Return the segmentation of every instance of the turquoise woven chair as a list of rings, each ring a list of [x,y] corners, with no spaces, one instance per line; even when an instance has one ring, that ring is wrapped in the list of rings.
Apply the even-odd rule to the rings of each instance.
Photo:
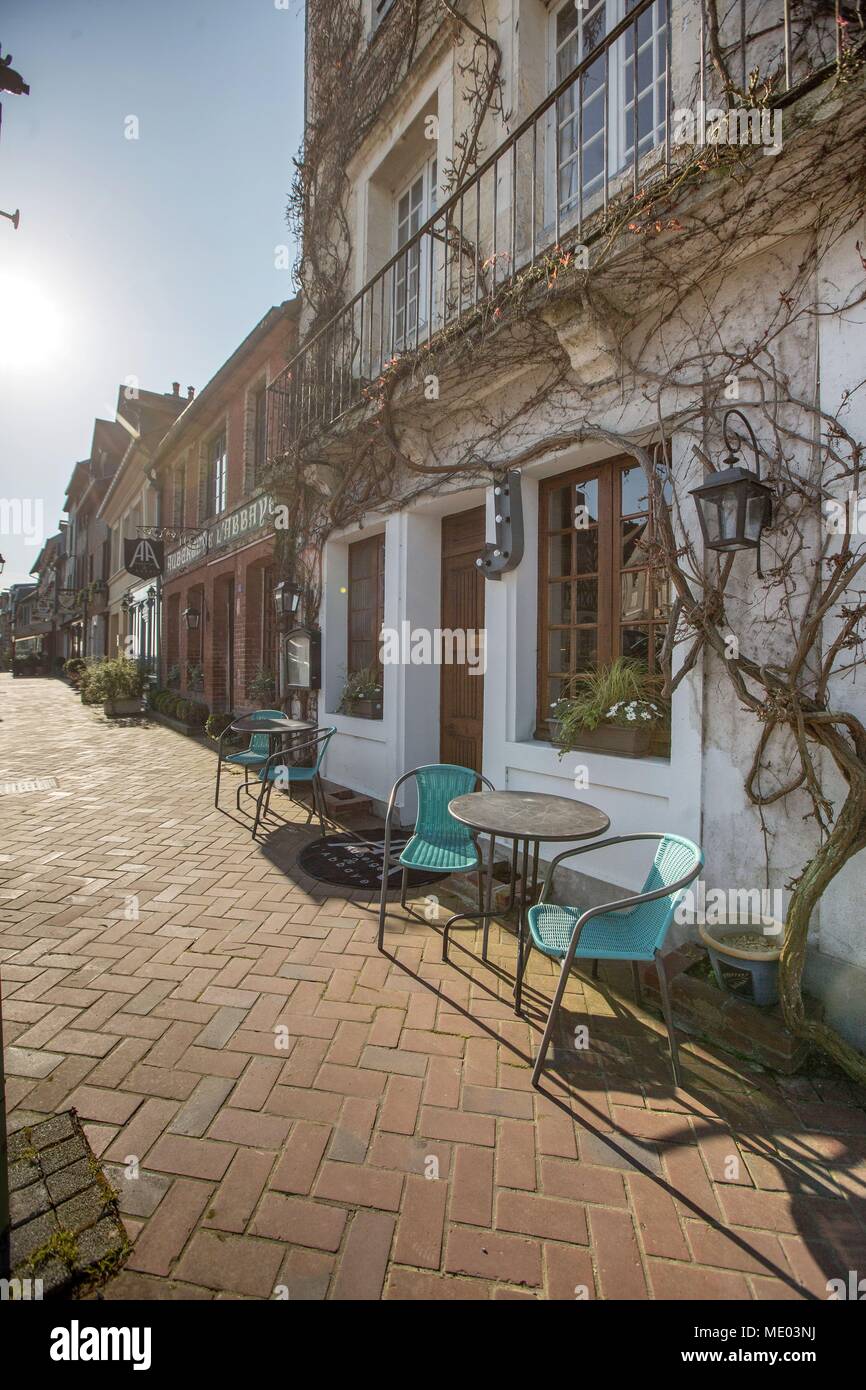
[[[223,755],[222,750],[223,740],[231,733],[228,725],[218,739],[218,762],[214,805],[218,807],[221,768],[224,761],[244,768],[244,788],[248,785],[250,767],[259,768],[267,761],[271,751],[271,735],[264,733],[252,733],[248,747],[235,753]],[[283,710],[258,710],[244,716],[236,716],[253,719],[284,718]],[[240,787],[237,800],[239,806]]]
[[[679,1059],[671,1013],[668,980],[662,947],[681,893],[698,875],[704,863],[702,849],[681,836],[652,833],[614,837],[562,853],[553,859],[546,875],[539,903],[528,910],[531,944],[551,958],[563,961],[561,972],[532,1075],[533,1087],[538,1085],[571,967],[576,959],[593,960],[593,977],[597,977],[599,959],[631,961],[637,996],[640,1003],[639,962],[655,962],[668,1037],[675,1086],[682,1085]],[[641,893],[582,911],[577,907],[561,906],[546,901],[557,866],[566,858],[607,846],[627,844],[639,841],[659,841],[658,849]]]
[[[480,773],[458,765],[434,764],[420,767],[403,774],[393,785],[386,813],[378,936],[378,949],[383,951],[388,883],[394,867],[402,867],[400,904],[405,910],[408,874],[411,869],[450,873],[478,871],[479,909],[484,910],[484,890],[481,857],[474,832],[451,816],[447,806],[453,798],[476,791],[480,782],[492,791],[492,783]],[[418,807],[413,834],[398,857],[391,861],[391,828],[397,793],[403,783],[414,776],[417,785]]]
[[[273,785],[285,786],[291,798],[293,786],[307,784],[310,788],[310,806],[306,824],[309,825],[314,814],[319,816],[321,836],[325,835],[326,810],[324,792],[321,781],[321,766],[330,740],[337,731],[335,726],[306,730],[303,741],[280,750],[268,758],[258,774],[260,785],[252,834],[255,839],[262,816],[268,814]],[[311,766],[303,766],[294,761],[300,754],[314,752],[314,760]]]

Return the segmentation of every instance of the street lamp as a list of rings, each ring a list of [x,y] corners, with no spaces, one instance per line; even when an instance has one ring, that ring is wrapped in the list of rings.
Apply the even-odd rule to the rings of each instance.
[[[691,492],[695,500],[704,543],[707,548],[722,552],[733,552],[754,548],[757,552],[757,574],[762,577],[760,562],[760,544],[762,531],[771,524],[773,490],[760,480],[760,456],[755,435],[746,417],[738,410],[729,410],[723,418],[723,436],[729,452],[724,461],[725,467],[711,475]],[[748,433],[755,459],[755,471],[745,467],[739,461],[740,438],[731,439],[729,422],[734,415],[741,420]]]
[[[194,631],[199,629],[201,615],[200,610],[192,607],[188,607],[181,613],[188,631]]]
[[[302,591],[286,581],[282,581],[274,588],[274,599],[277,617],[281,618],[296,617],[303,596]]]

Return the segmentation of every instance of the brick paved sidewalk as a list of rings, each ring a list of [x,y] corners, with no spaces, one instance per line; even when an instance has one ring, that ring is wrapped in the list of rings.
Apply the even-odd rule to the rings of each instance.
[[[164,728],[107,722],[59,682],[0,677],[0,780],[56,776],[58,789],[0,796],[0,955],[12,1128],[75,1105],[117,1189],[134,1250],[105,1296],[141,1298],[271,1297],[281,1284],[292,1299],[549,1297],[772,1299],[827,1296],[826,1281],[866,1267],[866,1118],[862,1100],[841,1080],[774,1080],[689,1043],[682,1049],[689,1089],[673,1093],[658,1021],[634,1008],[626,977],[612,972],[597,986],[576,976],[564,1018],[569,1030],[589,1016],[591,1045],[568,1076],[550,1075],[544,1096],[531,1090],[529,1060],[554,975],[536,954],[529,974],[531,1024],[515,1019],[508,1000],[515,945],[507,932],[493,933],[493,971],[455,949],[453,964],[442,966],[436,932],[392,910],[388,937],[397,961],[378,955],[371,904],[328,895],[290,867],[308,833],[300,814],[262,846],[233,815],[233,780],[224,784],[225,815],[212,808],[214,760],[209,750]]]

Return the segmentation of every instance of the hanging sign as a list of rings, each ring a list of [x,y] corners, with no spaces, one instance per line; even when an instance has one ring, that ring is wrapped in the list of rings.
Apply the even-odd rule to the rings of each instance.
[[[164,542],[145,538],[124,540],[124,566],[127,572],[142,579],[150,579],[162,575],[164,560]]]

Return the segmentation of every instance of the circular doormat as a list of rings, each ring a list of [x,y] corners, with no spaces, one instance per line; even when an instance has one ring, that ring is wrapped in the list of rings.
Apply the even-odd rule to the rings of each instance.
[[[363,831],[366,843],[351,834],[337,834],[318,839],[305,846],[298,858],[298,866],[311,877],[328,885],[380,891],[382,878],[384,830]],[[434,882],[446,878],[447,874],[430,871],[410,870],[408,880],[410,887]],[[392,832],[390,848],[392,856],[398,856],[411,837],[411,832]],[[389,872],[389,889],[400,888],[402,871],[398,865]]]

